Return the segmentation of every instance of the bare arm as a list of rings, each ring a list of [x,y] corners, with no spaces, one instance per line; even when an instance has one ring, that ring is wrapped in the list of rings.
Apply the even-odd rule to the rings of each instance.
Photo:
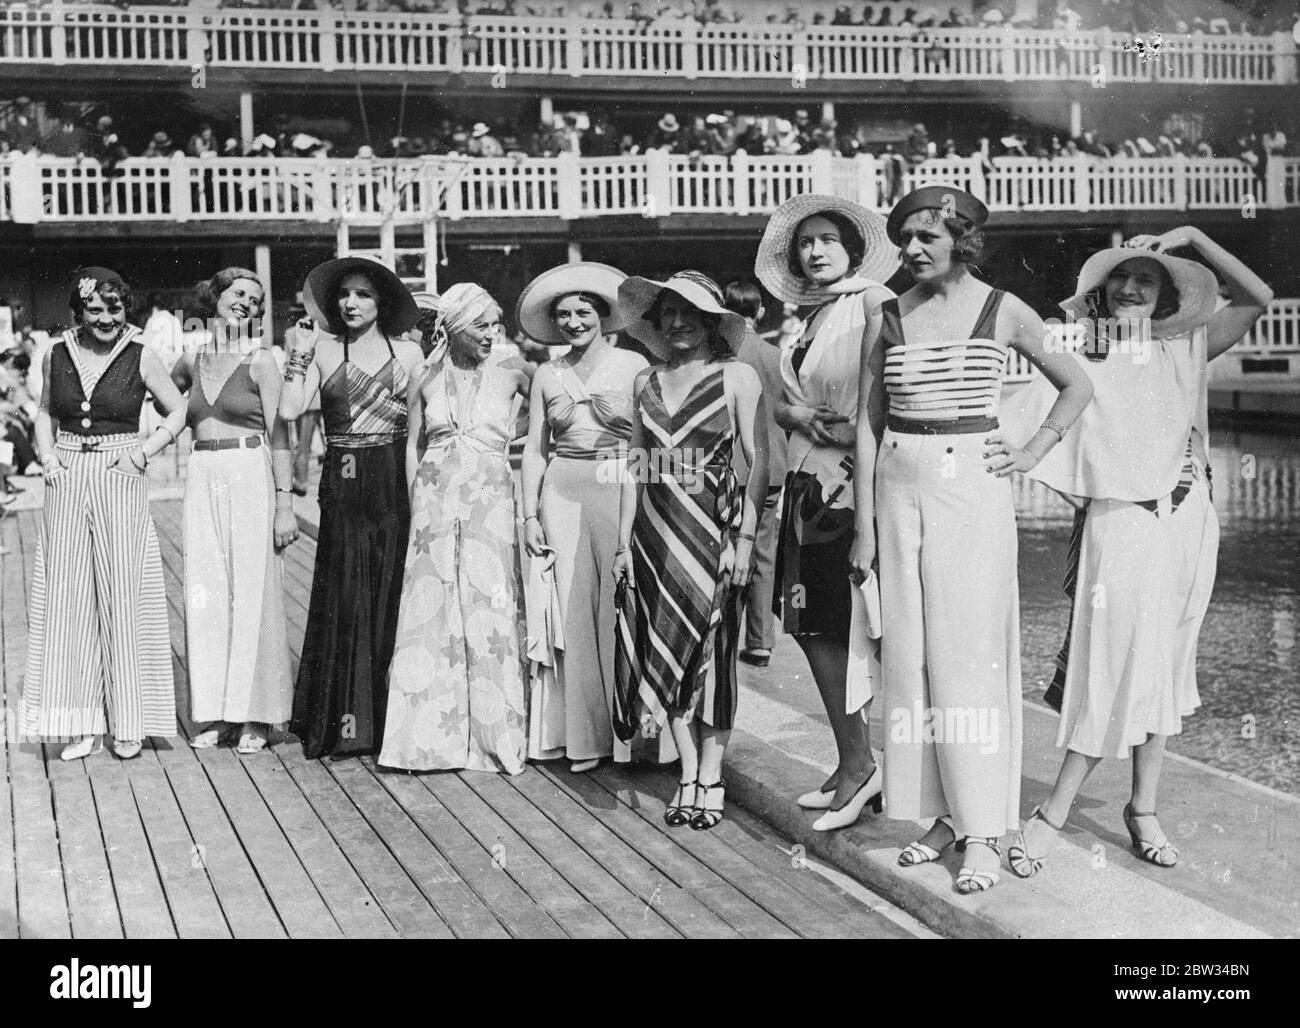
[[[305,327],[306,319],[291,329],[293,345],[288,352],[288,360],[279,402],[279,414],[286,421],[295,421],[306,409],[309,401],[316,393],[320,386],[321,376],[317,358],[318,334],[314,327],[309,330]],[[304,369],[302,365],[303,355],[309,355],[311,359]]]
[[[736,547],[732,584],[739,588],[748,584],[752,561],[752,550],[758,522],[765,504],[769,480],[769,459],[765,409],[761,381],[754,369],[744,364],[736,363],[726,368],[726,377],[733,384],[735,417],[741,449],[750,470],[745,489],[740,532]]]
[[[1044,423],[1020,450],[1005,444],[999,431],[985,440],[993,448],[984,454],[991,469],[1000,477],[1006,477],[1014,471],[1027,471],[1039,463],[1050,449],[1061,440],[1062,435],[1046,425],[1053,424],[1063,433],[1076,421],[1092,398],[1093,385],[1072,354],[1050,352],[1045,345],[1047,331],[1041,319],[1021,300],[1008,294],[999,313],[999,325],[1010,323],[1008,345],[1024,355],[1059,391]]]
[[[251,369],[253,381],[258,387],[264,425],[269,426],[268,438],[271,448],[272,473],[275,490],[275,516],[273,532],[277,549],[282,549],[297,537],[297,520],[293,508],[292,477],[292,456],[287,423],[278,414],[278,402],[283,380],[274,356],[268,349],[257,351]]]
[[[423,455],[420,451],[420,439],[424,413],[423,387],[436,372],[435,368],[421,366],[410,376],[407,393],[408,423],[405,463],[406,480],[409,493],[413,490],[417,473]]]
[[[871,536],[874,540],[874,470],[880,435],[884,422],[885,396],[883,386],[883,362],[884,348],[880,338],[883,316],[878,306],[870,314],[861,342],[854,464],[854,486],[855,526],[857,534],[862,537]]]
[[[633,386],[633,415],[627,462],[622,474],[621,483],[618,547],[614,568],[615,577],[626,576],[629,585],[635,588],[630,551],[634,522],[640,499],[642,481],[646,464],[645,434],[641,419],[639,399],[652,371],[648,368],[638,373]]]
[[[49,407],[50,399],[50,370],[53,347],[49,347],[42,359],[42,389],[33,429],[35,445],[39,458],[44,466],[47,458],[52,456],[57,460],[55,441],[59,421],[51,414]]]
[[[525,541],[531,555],[540,556],[540,547],[546,544],[545,533],[538,516],[540,508],[540,493],[548,462],[550,434],[546,416],[546,395],[545,386],[548,376],[546,371],[539,370],[532,380],[529,407],[529,428],[522,460],[521,475],[522,491],[521,506],[525,523]]]
[[[1228,287],[1230,295],[1229,305],[1213,314],[1207,323],[1208,335],[1207,347],[1209,360],[1215,359],[1241,340],[1251,329],[1275,297],[1267,284],[1237,258],[1196,227],[1186,226],[1174,229],[1159,236],[1139,235],[1129,240],[1127,245],[1164,252],[1188,246],[1197,251],[1220,276]]]
[[[173,443],[185,427],[187,412],[187,402],[177,388],[168,370],[156,353],[146,348],[142,352],[140,363],[140,372],[146,388],[155,398],[155,404],[166,416],[162,427],[155,430],[143,444],[142,449],[145,459],[150,458]]]

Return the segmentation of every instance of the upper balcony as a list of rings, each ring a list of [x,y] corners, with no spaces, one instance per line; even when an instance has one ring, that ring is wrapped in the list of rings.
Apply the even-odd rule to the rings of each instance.
[[[572,87],[587,79],[597,88],[612,81],[647,88],[744,80],[747,88],[876,83],[1011,83],[1061,81],[1101,86],[1124,83],[1287,85],[1297,83],[1296,44],[1290,35],[1164,35],[1155,58],[1127,36],[1104,29],[1080,32],[1014,29],[745,25],[701,26],[691,21],[645,26],[632,21],[316,11],[225,10],[212,8],[64,6],[57,2],[47,7],[0,9],[0,66],[35,66],[51,71],[68,67],[154,73],[160,68],[190,75],[202,70],[250,73],[418,72],[478,75],[499,88],[509,86],[511,76]]]
[[[37,225],[215,222],[284,222],[367,225],[443,220],[539,218],[552,222],[629,215],[662,220],[678,215],[762,216],[798,192],[832,193],[885,213],[904,191],[931,183],[951,183],[984,199],[992,212],[1093,216],[1102,212],[1221,211],[1252,219],[1258,210],[1300,207],[1300,158],[1270,157],[1261,178],[1238,159],[1171,157],[1141,158],[994,158],[987,169],[978,157],[933,159],[904,170],[872,156],[841,158],[824,151],[798,156],[692,157],[655,151],[630,157],[479,158],[433,157],[403,159],[215,158],[127,159],[107,179],[98,162],[20,153],[0,159],[0,221]]]

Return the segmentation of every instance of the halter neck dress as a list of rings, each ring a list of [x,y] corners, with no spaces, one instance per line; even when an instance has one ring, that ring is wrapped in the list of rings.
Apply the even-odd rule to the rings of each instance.
[[[348,342],[343,340],[344,358],[320,389],[327,448],[318,494],[321,511],[310,605],[294,700],[292,731],[301,738],[306,757],[359,755],[379,750],[387,701],[386,681],[392,657],[411,509],[405,482],[408,374],[388,343],[389,360],[372,376],[351,362]]]

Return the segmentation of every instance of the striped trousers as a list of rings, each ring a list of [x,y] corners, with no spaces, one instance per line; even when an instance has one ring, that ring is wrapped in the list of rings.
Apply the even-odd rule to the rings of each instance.
[[[108,469],[120,451],[138,443],[135,434],[97,437],[97,449],[83,450],[78,438],[60,434],[57,453],[65,468],[47,481],[30,598],[29,631],[23,694],[23,732],[28,738],[54,739],[111,732],[117,740],[142,740],[147,736],[174,736],[176,729],[175,698],[162,566],[144,476]]]

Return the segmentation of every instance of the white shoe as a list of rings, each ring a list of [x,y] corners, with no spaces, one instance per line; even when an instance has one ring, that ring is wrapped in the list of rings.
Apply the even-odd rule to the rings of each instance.
[[[883,772],[881,763],[877,763],[870,777],[857,791],[844,807],[839,810],[829,810],[811,825],[814,831],[829,831],[849,826],[856,822],[864,807],[870,805],[875,812],[880,813],[882,806]]]
[[[118,758],[124,760],[129,760],[138,757],[142,751],[142,741],[133,741],[115,740],[113,749]]]
[[[600,758],[585,759],[587,760],[574,761],[571,765],[571,773],[585,773],[595,769],[602,763]]]
[[[798,797],[796,801],[799,807],[806,810],[829,810],[833,802],[834,790],[824,792],[818,789],[806,793]]]
[[[70,761],[79,760],[102,752],[103,747],[101,737],[96,735],[82,736],[78,741],[64,747],[60,754],[60,758],[64,761]]]

